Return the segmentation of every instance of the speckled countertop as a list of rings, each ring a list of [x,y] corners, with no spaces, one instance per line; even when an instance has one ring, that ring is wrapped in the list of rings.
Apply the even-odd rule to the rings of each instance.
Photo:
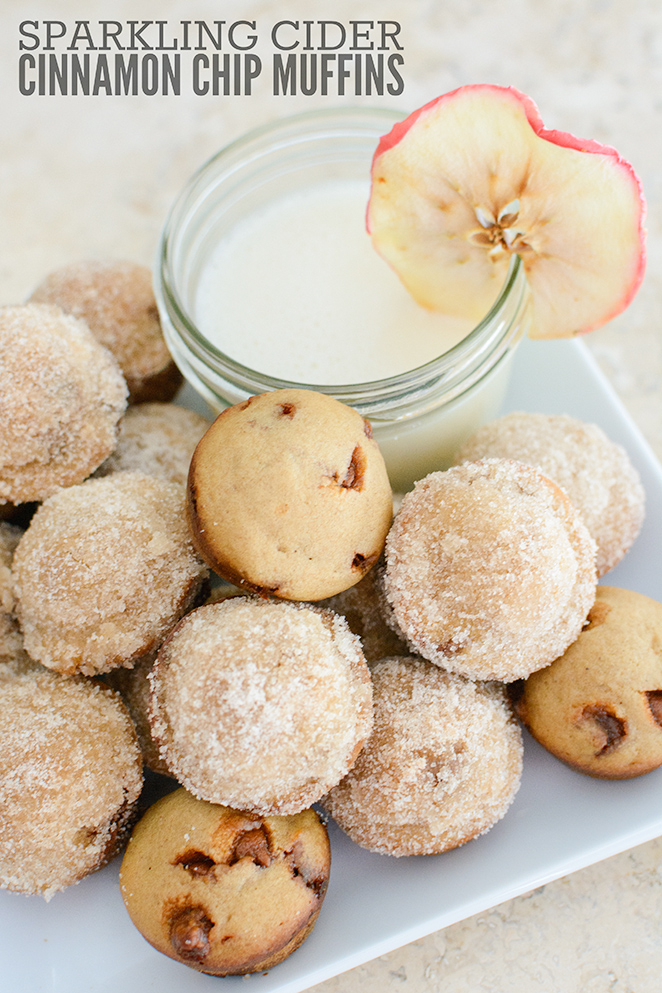
[[[590,348],[659,459],[662,455],[662,12],[659,0],[393,0],[386,6],[378,0],[317,0],[313,14],[310,0],[174,0],[35,0],[3,5],[0,11],[1,144],[0,149],[0,301],[20,302],[50,269],[71,260],[92,256],[128,257],[151,264],[167,208],[186,179],[210,154],[251,127],[294,112],[323,105],[361,103],[412,108],[462,83],[483,81],[516,86],[536,99],[546,125],[615,145],[641,176],[648,201],[648,272],[638,296],[626,312],[587,340]],[[400,96],[273,96],[268,86],[256,85],[252,96],[197,96],[188,89],[179,96],[21,96],[16,85],[20,20],[39,21],[38,33],[49,19],[72,25],[77,19],[162,20],[173,25],[184,19],[220,19],[250,19],[267,28],[278,19],[393,20],[401,22],[404,90]],[[315,987],[319,993],[376,993],[386,988],[414,993],[475,993],[659,993],[662,970],[662,839],[657,839],[432,935]]]

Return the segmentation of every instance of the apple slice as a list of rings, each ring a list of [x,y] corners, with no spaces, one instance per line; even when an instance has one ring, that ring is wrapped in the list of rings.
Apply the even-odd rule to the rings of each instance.
[[[625,309],[638,289],[645,268],[644,227],[645,206],[639,180],[631,167],[613,148],[559,131],[545,130],[533,100],[513,88],[475,84],[457,89],[420,108],[381,139],[374,157],[367,225],[375,248],[389,262],[413,297],[424,307],[479,321],[487,312],[503,286],[512,254],[520,255],[532,292],[533,324],[530,336],[540,338],[568,337],[595,329]]]

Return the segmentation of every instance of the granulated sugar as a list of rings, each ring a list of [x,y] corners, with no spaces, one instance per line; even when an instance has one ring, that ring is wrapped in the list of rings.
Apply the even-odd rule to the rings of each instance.
[[[426,476],[404,500],[387,540],[385,588],[396,622],[414,650],[440,666],[472,678],[514,680],[551,662],[577,637],[595,596],[595,545],[572,505],[559,488],[529,466],[506,460],[484,460]]]
[[[112,355],[100,346],[84,323],[51,306],[33,304],[0,308],[0,421],[3,427],[0,437],[0,502],[20,503],[43,500],[61,487],[82,482],[115,448],[118,421],[126,406],[126,384]]]
[[[46,898],[77,881],[113,857],[125,838],[142,785],[142,764],[133,726],[119,696],[93,682],[78,678],[68,679],[36,667],[3,681],[0,715],[0,884],[23,893],[42,893]]]
[[[116,449],[99,468],[95,475],[104,476],[119,471],[138,471],[186,485],[191,458],[198,442],[209,426],[209,421],[195,412],[170,403],[143,403],[130,406],[120,422]]]
[[[151,675],[153,730],[169,767],[186,788],[202,799],[263,813],[293,813],[313,803],[349,770],[372,724],[370,677],[358,641],[341,617],[309,606],[239,597],[200,608],[185,618],[163,646]]]
[[[379,661],[372,669],[375,705],[375,724],[371,735],[348,776],[324,798],[323,805],[355,842],[373,851],[392,855],[433,854],[457,847],[489,829],[505,814],[519,787],[522,764],[522,737],[505,701],[503,690],[495,685],[475,684],[417,658],[395,658]]]
[[[643,523],[645,494],[638,475],[624,449],[609,439],[597,425],[582,422],[567,415],[550,415],[518,412],[507,415],[480,428],[460,449],[454,460],[459,463],[488,458],[504,458],[520,461],[536,468],[562,488],[580,514],[597,545],[597,576],[601,577],[621,560],[637,536]]]
[[[192,606],[208,571],[194,552],[185,516],[183,487],[139,473],[119,473],[103,479],[95,479],[59,492],[40,507],[18,546],[13,565],[18,616],[24,633],[26,650],[38,661],[63,673],[93,674],[132,662],[158,646],[175,622]]]
[[[70,264],[49,274],[32,294],[31,301],[56,305],[66,312],[85,321],[95,338],[115,356],[129,384],[132,395],[139,391],[144,382],[171,364],[171,358],[163,337],[152,285],[152,274],[148,267],[125,261],[84,260]]]

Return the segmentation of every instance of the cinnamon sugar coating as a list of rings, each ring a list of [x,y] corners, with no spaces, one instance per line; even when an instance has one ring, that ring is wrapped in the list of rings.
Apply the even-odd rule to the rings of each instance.
[[[107,674],[105,681],[120,694],[134,723],[144,764],[152,771],[166,776],[170,775],[169,769],[160,754],[158,746],[152,736],[149,718],[150,686],[148,677],[155,660],[155,654],[153,653],[136,662],[132,668],[118,667]]]
[[[351,631],[360,638],[364,655],[369,665],[381,659],[392,656],[407,654],[407,645],[387,623],[381,587],[381,577],[384,563],[380,561],[358,584],[332,597],[320,602],[320,606],[328,608],[345,617]]]
[[[50,273],[31,295],[31,301],[58,305],[63,311],[84,320],[98,341],[110,350],[117,359],[128,384],[132,403],[153,400],[171,400],[181,384],[182,378],[170,355],[164,340],[152,287],[152,275],[149,268],[129,261],[86,260],[66,265]]]
[[[471,678],[511,681],[551,663],[578,636],[596,594],[595,545],[574,507],[559,487],[528,465],[506,460],[484,460],[433,473],[421,480],[405,498],[387,540],[385,590],[396,624],[414,651],[438,665]]]
[[[490,829],[507,811],[520,785],[523,752],[520,732],[511,714],[502,689],[494,684],[474,683],[420,659],[395,658],[378,661],[372,668],[375,710],[374,727],[352,770],[322,801],[326,810],[356,843],[372,851],[395,856],[436,854],[458,847]]]
[[[81,673],[90,675],[128,664],[156,649],[176,621],[193,605],[208,572],[193,550],[185,516],[183,487],[139,473],[118,473],[103,479],[94,479],[56,494],[41,506],[17,547],[13,565],[17,610],[28,653],[43,664],[64,674]]]
[[[384,461],[368,422],[355,410],[326,395],[311,390],[283,389],[255,396],[222,412],[201,440],[192,459],[188,487],[188,512],[197,548],[213,570],[227,580],[247,590],[291,600],[322,600],[354,585],[368,572],[380,556],[392,516],[392,495]]]
[[[509,458],[531,465],[560,486],[580,513],[597,546],[597,576],[601,577],[621,560],[639,534],[644,518],[645,494],[638,475],[625,450],[607,437],[597,425],[584,422],[566,415],[551,415],[518,412],[507,415],[482,427],[464,444],[455,457],[456,463],[487,458]]]
[[[198,442],[209,426],[209,421],[197,413],[170,403],[138,403],[129,407],[119,424],[118,440],[115,450],[97,470],[95,476],[104,476],[117,471],[138,471],[186,485],[191,458]]]
[[[343,777],[353,763],[372,725],[371,682],[359,643],[343,619],[329,611],[302,605],[237,596],[199,608],[186,616],[163,644],[150,677],[152,688],[152,732],[173,775],[193,794],[204,800],[265,814],[291,814],[307,808]]]
[[[23,637],[20,631],[17,621],[11,615],[0,615],[0,682],[30,671],[45,671],[41,665],[30,658],[24,649]]]
[[[312,808],[294,815],[261,817],[220,805],[205,803],[180,788],[152,806],[136,826],[121,865],[120,882],[123,899],[134,924],[155,949],[175,960],[199,971],[220,976],[252,973],[271,968],[292,953],[312,930],[325,896],[330,866],[330,851],[326,828]]]
[[[103,865],[116,854],[127,833],[142,786],[142,765],[133,726],[125,709],[116,694],[94,682],[80,678],[65,678],[41,668],[21,673],[1,682],[2,706],[0,710],[0,886],[26,894],[42,894],[46,899]]]
[[[0,424],[0,502],[18,504],[46,499],[60,488],[82,482],[115,448],[118,421],[126,406],[126,384],[112,355],[98,343],[84,323],[52,306],[32,304],[0,308]]]

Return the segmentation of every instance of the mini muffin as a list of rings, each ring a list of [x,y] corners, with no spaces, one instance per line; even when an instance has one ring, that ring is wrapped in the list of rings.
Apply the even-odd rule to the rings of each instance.
[[[385,588],[396,624],[414,651],[444,668],[475,679],[514,680],[553,662],[579,634],[595,595],[595,546],[573,505],[556,485],[529,466],[506,460],[484,460],[428,475],[405,497],[387,540]]]
[[[549,668],[531,675],[518,690],[517,712],[536,739],[553,754],[576,769],[593,776],[614,779],[638,776],[662,765],[662,604],[639,593],[614,587],[600,586],[586,626],[577,639]]]
[[[0,886],[26,894],[42,894],[46,899],[103,865],[116,854],[127,833],[142,786],[142,765],[133,725],[118,695],[94,682],[80,678],[67,679],[39,667],[2,681],[2,706],[0,710]]]
[[[135,726],[144,764],[152,771],[164,775],[171,775],[152,736],[149,717],[150,686],[148,677],[155,660],[155,654],[153,653],[136,662],[132,668],[120,667],[114,669],[106,675],[105,682],[118,692],[127,708]]]
[[[201,607],[184,617],[164,643],[150,675],[152,730],[167,766],[182,785],[199,798],[264,814],[294,814],[315,802],[348,772],[370,731],[372,720],[371,679],[358,640],[350,631],[344,619],[328,611],[297,604],[243,597],[233,597]]]
[[[597,425],[586,423],[566,415],[546,415],[538,413],[512,413],[482,427],[467,441],[456,455],[455,462],[459,463],[487,458],[509,458],[533,466],[561,487],[579,512],[597,546],[597,576],[601,577],[621,560],[639,534],[644,518],[645,494],[638,475],[624,449],[610,440]]]
[[[183,487],[139,473],[118,473],[103,479],[95,479],[57,493],[41,506],[21,540],[14,556],[13,571],[18,615],[28,653],[39,662],[62,673],[94,675],[132,662],[156,649],[176,621],[197,601],[208,572],[193,550],[185,516]]]
[[[320,602],[320,606],[330,609],[345,617],[351,631],[359,637],[366,660],[370,664],[384,658],[408,653],[406,644],[386,622],[380,582],[382,564],[378,564],[358,584],[332,597]]]
[[[82,482],[115,448],[118,422],[126,406],[126,384],[112,355],[97,342],[85,324],[55,307],[34,304],[0,308],[0,367],[3,371],[0,395],[0,503],[20,504],[45,499],[62,487]]]
[[[326,892],[330,862],[328,835],[318,815],[310,809],[291,816],[262,817],[195,799],[182,788],[154,804],[137,824],[126,851],[120,873],[121,894],[133,923],[158,951],[199,971],[221,976],[268,970],[291,954],[312,931]]]
[[[142,403],[130,406],[120,422],[117,445],[114,451],[98,469],[95,476],[105,476],[118,471],[138,471],[186,485],[191,458],[198,442],[209,426],[209,421],[197,413],[170,403]]]
[[[32,294],[30,301],[55,305],[67,313],[84,320],[97,340],[112,352],[119,364],[128,384],[131,403],[147,401],[167,401],[172,399],[182,382],[182,377],[172,359],[164,340],[152,287],[152,274],[148,267],[127,261],[107,261],[87,260],[67,265],[49,274]]]
[[[505,815],[519,787],[522,767],[522,740],[501,688],[493,684],[476,684],[419,659],[393,658],[380,661],[373,666],[375,717],[373,731],[350,773],[322,800],[325,808],[354,842],[372,851],[396,856],[436,854],[460,846],[488,830]]]
[[[199,552],[216,572],[236,586],[290,600],[321,600],[356,584],[380,556],[392,516],[392,496],[384,462],[368,423],[357,412],[326,395],[306,390],[281,390],[256,396],[223,412],[205,434],[194,453],[189,476],[189,516]]]

